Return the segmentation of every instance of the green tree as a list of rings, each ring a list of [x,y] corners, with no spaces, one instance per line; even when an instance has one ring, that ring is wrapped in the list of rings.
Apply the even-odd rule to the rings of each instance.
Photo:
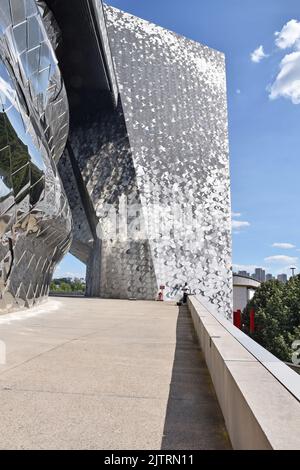
[[[65,292],[71,292],[72,290],[71,285],[65,282],[62,282],[60,285],[60,291]]]
[[[83,285],[80,279],[77,278],[76,277],[72,283],[72,291],[75,292],[80,292],[84,291]]]
[[[53,280],[50,284],[50,291],[53,292],[57,291],[57,287],[55,282]]]
[[[272,280],[264,283],[257,290],[253,298],[248,304],[243,314],[243,320],[245,332],[250,335],[249,326],[249,318],[251,309],[255,309],[255,331],[251,334],[252,338],[280,359],[285,361],[290,362],[293,351],[292,346],[293,341],[300,338],[300,275],[290,279],[285,285],[276,280]]]
[[[58,279],[53,279],[50,286],[50,291],[53,292],[69,292],[80,293],[84,294],[85,290],[85,283],[80,280],[81,279],[76,278],[73,280],[70,278],[60,278]]]

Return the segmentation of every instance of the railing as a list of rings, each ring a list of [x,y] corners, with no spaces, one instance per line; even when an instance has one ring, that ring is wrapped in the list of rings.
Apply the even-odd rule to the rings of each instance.
[[[256,342],[251,338],[236,327],[222,315],[215,312],[213,308],[204,300],[197,298],[197,301],[202,303],[204,307],[208,309],[209,312],[244,348],[248,351],[267,369],[271,372],[273,376],[285,386],[295,397],[300,403],[300,379],[295,374],[293,370],[287,365]]]
[[[204,354],[234,449],[300,449],[300,376],[294,372],[291,368],[278,359],[238,329],[228,320],[214,310],[213,306],[198,296],[188,298],[189,307],[202,350]]]

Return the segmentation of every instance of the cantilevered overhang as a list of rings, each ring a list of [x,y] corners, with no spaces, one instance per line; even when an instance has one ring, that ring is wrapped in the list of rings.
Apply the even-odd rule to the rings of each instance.
[[[71,122],[81,120],[86,113],[90,114],[104,108],[116,106],[118,91],[105,23],[104,11],[100,0],[74,0],[70,1],[52,0],[45,0],[52,12],[61,31],[61,42],[56,52],[68,94],[70,109]]]

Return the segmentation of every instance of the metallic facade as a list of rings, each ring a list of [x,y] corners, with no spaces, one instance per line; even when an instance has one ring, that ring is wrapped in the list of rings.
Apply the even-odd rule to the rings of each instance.
[[[232,289],[229,178],[225,63],[221,53],[103,4],[100,0],[73,0],[67,3],[56,0],[0,0],[0,184],[0,251],[1,273],[0,280],[1,310],[18,305],[30,305],[47,294],[54,267],[68,249],[87,265],[87,295],[105,297],[154,299],[163,284],[166,299],[176,299],[180,294],[180,286],[187,281],[193,293],[203,295],[221,311],[230,314]]]
[[[71,251],[87,263],[88,269],[94,273],[94,295],[125,298],[154,299],[161,285],[165,286],[165,298],[176,299],[180,293],[180,287],[186,280],[194,293],[203,295],[221,311],[230,314],[232,301],[230,194],[228,151],[225,62],[223,54],[111,7],[105,6],[106,24],[119,92],[118,107],[113,109],[105,108],[72,128],[69,141],[73,159],[79,170],[93,208],[97,225],[97,235],[102,240],[97,246],[94,239],[83,236],[83,222],[78,226],[75,220],[74,242]],[[72,207],[72,191],[67,191]],[[62,171],[63,182],[68,175]],[[102,253],[97,259],[97,249]]]
[[[30,306],[48,294],[48,289],[54,267],[68,249],[71,241],[71,212],[57,170],[56,165],[64,149],[68,134],[69,121],[67,97],[54,51],[59,39],[58,30],[49,10],[43,2],[31,0],[1,0],[0,7],[0,214],[0,311],[19,306]]]
[[[225,63],[223,54],[157,26],[109,7],[106,9],[108,29],[129,139],[146,230],[152,256],[157,285],[166,285],[165,295],[170,298],[174,296],[177,286],[187,281],[193,292],[204,296],[223,311],[229,312],[231,308],[232,275],[231,270],[231,231],[226,86]]]

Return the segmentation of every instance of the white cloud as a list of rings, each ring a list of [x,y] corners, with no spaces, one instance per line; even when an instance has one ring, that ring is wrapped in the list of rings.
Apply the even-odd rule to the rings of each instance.
[[[240,230],[246,227],[250,227],[250,223],[246,221],[236,220],[232,220],[232,224],[233,234],[239,234],[241,233]],[[238,212],[232,212],[232,218],[238,218],[242,216],[242,214]]]
[[[275,82],[269,87],[269,97],[273,100],[280,97],[283,97],[291,100],[293,104],[300,104],[300,51],[296,51],[286,55],[283,59],[280,64],[280,71],[276,78]]]
[[[237,89],[236,92],[237,94],[241,94],[241,90],[239,89]]]
[[[284,255],[274,255],[276,256],[272,256],[265,258],[265,261],[270,263],[274,263],[286,265],[289,264],[289,265],[293,265],[297,264],[298,260],[298,258]]]
[[[245,227],[249,227],[250,225],[250,223],[246,221],[239,221],[233,220],[232,223],[232,228],[235,229],[240,229]]]
[[[259,46],[259,47],[252,52],[250,56],[252,61],[252,62],[257,63],[262,62],[260,61],[267,57],[269,56],[266,53],[265,55],[264,49],[262,45]]]
[[[296,248],[296,246],[290,243],[273,243],[272,247],[276,248],[285,249],[291,249]]]
[[[293,104],[300,104],[300,22],[294,19],[292,19],[285,24],[280,32],[275,33],[276,38],[275,42],[277,47],[283,50],[289,48],[293,47],[294,51],[288,54],[286,54],[280,63],[280,70],[273,84],[268,87],[270,99],[276,99],[282,97],[291,100]]]
[[[298,49],[300,45],[300,22],[294,19],[292,19],[284,25],[281,31],[275,33],[276,38],[275,43],[278,48],[282,49],[286,49],[290,47],[294,46]]]

